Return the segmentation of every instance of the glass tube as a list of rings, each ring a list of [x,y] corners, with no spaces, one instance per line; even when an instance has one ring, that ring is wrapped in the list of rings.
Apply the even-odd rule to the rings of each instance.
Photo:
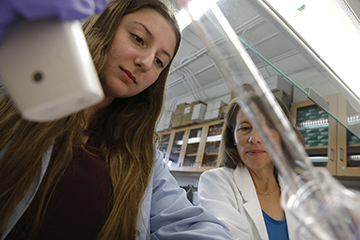
[[[345,188],[325,170],[320,170],[314,168],[290,123],[284,114],[263,78],[219,7],[215,3],[207,2],[197,6],[210,7],[200,18],[194,18],[189,7],[192,1],[177,0],[179,5],[188,13],[192,20],[192,25],[207,48],[210,55],[227,84],[236,96],[240,106],[258,132],[271,155],[275,165],[287,185],[282,192],[281,205],[302,223],[298,230],[298,239],[360,239],[360,208],[356,206],[360,199],[359,194]],[[281,141],[273,141],[278,135]]]

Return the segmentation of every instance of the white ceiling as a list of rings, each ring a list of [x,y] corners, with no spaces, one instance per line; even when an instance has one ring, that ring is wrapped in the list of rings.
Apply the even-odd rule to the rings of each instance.
[[[309,86],[317,86],[317,88],[327,82],[319,71],[315,69],[311,63],[302,56],[301,52],[273,25],[268,20],[261,16],[253,6],[249,4],[252,0],[220,0],[218,4],[237,35],[270,62],[278,69],[295,82],[302,88]],[[230,96],[230,91],[213,61],[210,57],[204,45],[192,27],[189,26],[182,31],[183,37],[179,51],[173,62],[167,85],[166,96],[166,109],[170,111],[174,111],[177,104],[184,102],[191,102],[197,100],[208,102]],[[271,77],[279,74],[277,71],[252,51],[247,48],[247,51],[259,70],[265,80]],[[328,86],[326,91],[330,93],[337,91]],[[295,87],[294,98],[301,98]],[[177,0],[169,0],[175,2]]]

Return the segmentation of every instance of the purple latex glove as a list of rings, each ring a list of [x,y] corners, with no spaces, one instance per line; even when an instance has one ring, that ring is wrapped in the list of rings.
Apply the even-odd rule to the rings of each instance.
[[[102,12],[108,4],[108,0],[0,0],[0,40],[6,31],[10,24],[19,17],[30,19],[53,17],[63,20],[69,20],[84,19],[94,14]]]

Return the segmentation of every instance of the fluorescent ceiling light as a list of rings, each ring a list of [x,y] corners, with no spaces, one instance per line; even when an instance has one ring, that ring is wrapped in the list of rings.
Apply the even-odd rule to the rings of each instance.
[[[188,5],[189,12],[193,15],[194,19],[194,20],[198,20],[210,7],[211,5],[216,3],[219,0],[192,0]],[[181,31],[187,27],[191,22],[191,19],[187,12],[183,9],[176,14],[176,18],[179,24],[180,29]]]
[[[191,18],[190,17],[184,9],[183,9],[179,11],[180,12],[176,14],[176,18],[178,22],[180,28],[180,32],[181,31],[187,27],[191,22]]]
[[[358,21],[354,19],[352,11],[346,11],[346,5],[343,0],[295,0],[291,1],[287,0],[267,0],[276,10],[300,35],[316,52],[335,72],[346,85],[360,98],[360,86],[359,63],[357,59],[360,54],[360,26]]]

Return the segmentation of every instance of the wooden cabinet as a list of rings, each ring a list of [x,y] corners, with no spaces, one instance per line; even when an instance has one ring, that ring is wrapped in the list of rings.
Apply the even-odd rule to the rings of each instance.
[[[158,143],[158,148],[163,154],[163,158],[165,159],[168,153],[167,153],[170,140],[170,138],[171,134],[169,133],[165,133],[167,134],[162,134],[160,137],[160,139]]]
[[[360,139],[356,136],[353,135],[353,134],[340,124],[338,122],[337,134],[338,138],[337,147],[337,155],[338,160],[337,165],[337,176],[360,176]],[[343,97],[339,96],[338,101],[338,117],[341,122],[345,122],[353,127],[360,127],[359,121],[353,121],[352,117],[347,117],[346,107],[347,103]],[[359,119],[357,115],[355,118]],[[356,124],[355,126],[351,124]]]
[[[158,148],[164,153],[164,160],[169,166],[171,171],[177,171],[200,172],[213,168],[218,167],[217,158],[219,146],[220,146],[221,134],[223,124],[223,120],[215,120],[217,121],[208,122],[177,129],[161,132],[159,133],[160,137],[160,141],[158,143]]]
[[[297,127],[303,135],[305,142],[305,148],[314,166],[326,168],[333,176],[360,176],[360,140],[349,132],[346,128],[336,121],[333,117],[338,118],[342,123],[347,122],[346,101],[340,94],[336,94],[323,97],[328,101],[329,112],[333,115],[330,115],[321,109],[310,100],[292,103],[291,108],[291,120]]]

